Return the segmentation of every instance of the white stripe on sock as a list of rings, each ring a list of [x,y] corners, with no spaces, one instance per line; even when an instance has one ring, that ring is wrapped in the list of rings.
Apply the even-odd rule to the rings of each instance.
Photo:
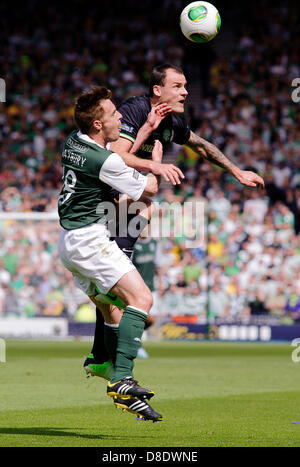
[[[118,328],[119,326],[119,324],[110,324],[105,322],[104,325],[110,327],[114,328]]]
[[[128,308],[132,309],[141,313],[147,316],[149,315],[144,311],[133,306],[129,305],[124,309],[126,310]]]

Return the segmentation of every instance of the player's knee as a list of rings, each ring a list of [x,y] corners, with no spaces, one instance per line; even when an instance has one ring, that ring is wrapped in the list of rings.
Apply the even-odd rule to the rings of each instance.
[[[153,304],[153,298],[151,293],[149,289],[145,288],[142,292],[139,292],[139,296],[134,298],[131,303],[128,304],[134,306],[140,309],[147,313],[149,312]]]
[[[155,322],[155,317],[152,315],[148,315],[147,319],[147,323],[146,323],[148,327],[152,326]]]
[[[150,291],[148,292],[147,293],[147,294],[145,298],[145,302],[147,306],[147,313],[149,312],[153,304],[153,297]]]

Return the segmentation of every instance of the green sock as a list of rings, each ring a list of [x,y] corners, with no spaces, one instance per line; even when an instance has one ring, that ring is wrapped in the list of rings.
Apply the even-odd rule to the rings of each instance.
[[[118,341],[118,337],[119,325],[113,325],[105,323],[104,326],[104,341],[105,347],[113,364],[115,364],[117,348]]]
[[[131,377],[133,376],[132,372],[134,364],[133,362],[137,355],[138,350],[141,344],[141,340],[147,316],[145,312],[134,307],[127,306],[124,311],[119,326],[117,351],[114,374],[111,380],[112,383],[119,381],[126,377]]]

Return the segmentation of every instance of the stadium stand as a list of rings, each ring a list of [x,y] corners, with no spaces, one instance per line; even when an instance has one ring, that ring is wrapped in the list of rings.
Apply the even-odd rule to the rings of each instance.
[[[253,191],[239,186],[231,176],[199,159],[186,147],[171,147],[169,152],[186,175],[186,180],[175,190],[164,186],[156,201],[183,202],[191,200],[205,202],[208,214],[208,241],[195,248],[186,248],[185,238],[172,235],[159,241],[160,259],[157,265],[156,285],[160,295],[160,315],[197,315],[202,321],[206,319],[207,307],[211,319],[227,321],[263,319],[273,322],[291,323],[300,319],[300,119],[299,106],[291,97],[293,79],[300,76],[299,45],[296,24],[289,13],[295,2],[276,3],[264,0],[259,12],[247,5],[240,10],[233,1],[235,17],[240,19],[234,28],[230,55],[225,58],[218,54],[218,46],[205,50],[206,58],[202,64],[192,62],[195,46],[185,43],[177,30],[176,14],[181,10],[182,1],[174,1],[171,15],[159,15],[155,21],[149,21],[149,0],[138,6],[138,2],[129,1],[120,18],[111,14],[112,2],[102,1],[100,9],[93,4],[82,12],[82,1],[72,2],[72,15],[69,1],[57,6],[31,0],[14,12],[6,2],[0,5],[0,38],[3,52],[0,57],[0,76],[6,79],[7,101],[0,104],[0,142],[1,148],[0,171],[0,315],[74,317],[78,308],[86,302],[85,296],[73,286],[71,278],[59,262],[56,249],[58,226],[54,220],[23,221],[4,218],[7,213],[54,213],[61,182],[60,151],[62,142],[74,126],[72,116],[74,97],[93,84],[105,84],[113,90],[116,102],[147,91],[147,78],[152,67],[159,62],[171,62],[185,69],[192,88],[196,79],[201,79],[202,88],[187,110],[187,117],[192,129],[216,145],[241,168],[257,171],[266,181],[266,191]],[[9,32],[6,19],[14,16],[14,30]],[[169,0],[161,1],[162,11],[168,11]],[[27,22],[22,22],[22,8],[26,8]],[[215,53],[209,67],[208,50]],[[247,28],[241,19],[247,11]]]

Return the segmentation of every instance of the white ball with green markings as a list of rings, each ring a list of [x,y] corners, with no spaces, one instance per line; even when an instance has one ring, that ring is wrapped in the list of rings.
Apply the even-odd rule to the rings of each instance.
[[[221,18],[218,11],[215,6],[207,2],[197,1],[189,4],[183,10],[180,17],[180,25],[182,32],[186,38],[195,43],[204,43],[213,39],[219,32],[221,25]]]

